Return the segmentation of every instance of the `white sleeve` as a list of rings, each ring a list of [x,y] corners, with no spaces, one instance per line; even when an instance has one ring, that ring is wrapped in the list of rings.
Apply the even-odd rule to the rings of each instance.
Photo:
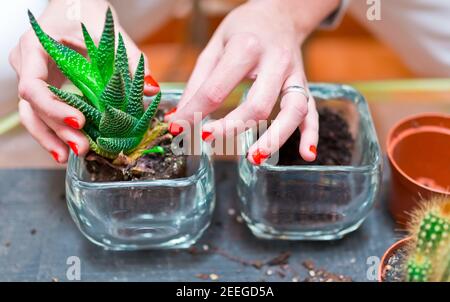
[[[322,21],[319,28],[324,29],[333,29],[337,27],[340,23],[348,7],[350,0],[341,0],[338,8],[329,15],[326,19]]]
[[[380,20],[376,20],[372,21],[367,19],[367,6],[366,1],[352,1],[348,11],[358,21],[382,41],[387,44],[399,54],[407,65],[417,75],[424,77],[450,77],[450,1],[436,0],[393,0],[391,1],[383,1],[380,7]]]

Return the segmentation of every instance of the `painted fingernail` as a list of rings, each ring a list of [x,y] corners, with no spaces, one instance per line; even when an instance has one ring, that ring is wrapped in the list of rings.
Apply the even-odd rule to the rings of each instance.
[[[317,151],[316,146],[312,145],[309,147],[310,152],[312,152],[316,158],[317,155]]]
[[[64,123],[71,127],[75,129],[80,129],[80,126],[76,118],[72,117],[67,117],[65,118],[64,119]]]
[[[169,132],[173,135],[175,136],[181,134],[179,133],[183,132],[183,127],[182,127],[176,123],[171,123],[169,126]]]
[[[55,151],[50,151],[51,154],[54,159],[58,164],[59,162],[59,154]]]
[[[78,145],[75,143],[71,141],[68,141],[67,143],[70,147],[74,153],[74,154],[78,156]]]
[[[265,152],[260,149],[258,149],[252,154],[252,158],[255,164],[259,165],[260,164],[271,155]]]
[[[171,109],[165,113],[164,117],[167,117],[172,114],[176,112],[177,108],[176,107]]]
[[[148,75],[144,77],[144,81],[145,85],[150,86],[157,87],[159,88],[160,86],[159,85],[156,81],[151,75]]]
[[[206,142],[210,142],[210,141],[214,140],[214,136],[213,136],[212,132],[208,131],[202,131],[202,140]]]

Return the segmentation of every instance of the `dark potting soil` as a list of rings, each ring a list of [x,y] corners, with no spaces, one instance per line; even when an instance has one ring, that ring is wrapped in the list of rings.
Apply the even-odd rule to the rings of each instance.
[[[328,190],[317,184],[316,188],[311,187],[311,182],[292,179],[289,175],[282,177],[269,175],[267,181],[271,185],[266,187],[267,194],[273,202],[266,205],[265,218],[273,227],[289,229],[298,225],[310,227],[317,227],[342,220],[341,208],[351,200],[351,190],[345,179],[334,179],[335,182],[339,181],[339,185],[335,186],[333,190]],[[341,115],[327,108],[318,109],[319,117],[319,138],[317,159],[313,162],[305,162],[299,154],[300,131],[296,131],[281,148],[278,165],[349,165],[352,161],[352,154],[354,147],[354,140],[350,132],[348,123]],[[295,190],[292,189],[292,181],[296,182]]]
[[[385,267],[384,273],[382,277],[384,282],[405,282],[406,260],[406,251],[404,247],[398,249],[394,251],[393,255],[388,259],[388,262]]]
[[[84,160],[91,181],[97,182],[114,181],[149,180],[166,179],[173,179],[187,176],[187,160],[185,155],[175,155],[172,151],[171,147],[172,139],[172,135],[168,133],[162,133],[162,135],[155,140],[157,144],[153,143],[152,147],[159,145],[165,149],[165,155],[153,154],[147,154],[142,156],[132,163],[125,163],[120,165],[114,164],[112,160],[102,157],[91,151],[87,155]],[[153,125],[163,120],[164,112],[158,111],[155,118],[152,122]]]
[[[307,162],[299,156],[298,148],[301,136],[298,128],[280,149],[278,165],[288,166],[289,165],[350,165],[352,158],[352,153],[354,146],[354,140],[350,132],[348,122],[339,114],[334,112],[327,108],[322,108],[318,110],[319,116],[319,141],[317,147],[317,157],[315,161],[311,162]]]

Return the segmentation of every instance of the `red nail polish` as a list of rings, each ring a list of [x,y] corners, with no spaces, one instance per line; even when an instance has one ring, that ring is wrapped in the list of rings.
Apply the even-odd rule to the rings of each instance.
[[[202,135],[201,136],[203,141],[208,142],[212,141],[213,139],[214,141],[214,137],[212,133],[213,132],[206,131],[202,131]]]
[[[72,117],[66,117],[68,118],[64,118],[64,123],[71,127],[75,129],[80,129],[80,126],[76,118]]]
[[[50,152],[55,161],[59,163],[59,156],[57,152],[56,151],[52,151]]]
[[[176,107],[174,108],[173,108],[166,112],[164,116],[165,117],[169,116],[171,114],[175,113],[177,109]]]
[[[78,156],[78,145],[75,143],[71,141],[68,141],[67,143],[70,147],[74,153],[74,154]]]
[[[310,152],[312,152],[316,158],[317,155],[317,151],[316,146],[312,145],[309,147]]]
[[[270,154],[266,153],[260,149],[257,149],[252,155],[253,160],[257,165],[261,164],[264,160],[268,158]]]
[[[159,88],[160,86],[159,85],[151,75],[148,75],[144,77],[144,83],[149,86],[157,87]]]
[[[169,126],[169,132],[173,135],[175,136],[181,134],[179,133],[183,132],[183,127],[182,127],[176,123],[171,123]]]

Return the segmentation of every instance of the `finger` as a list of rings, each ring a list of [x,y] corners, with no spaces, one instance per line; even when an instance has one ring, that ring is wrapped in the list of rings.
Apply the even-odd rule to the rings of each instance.
[[[171,118],[172,121],[181,120],[192,123],[194,120],[194,113],[201,112],[204,116],[218,108],[232,90],[248,73],[256,64],[259,58],[261,50],[257,38],[251,38],[246,35],[238,35],[228,41],[223,55],[209,76],[201,85],[193,97],[189,99],[186,103],[175,112]]]
[[[302,93],[294,92],[286,94],[282,99],[280,105],[281,109],[277,116],[265,133],[259,138],[257,142],[250,147],[247,159],[254,164],[259,165],[267,158],[281,147],[296,129],[303,121],[308,111],[307,98]],[[283,87],[285,88],[292,85],[300,85],[304,87],[306,82],[300,73],[288,78]]]
[[[33,110],[29,103],[24,100],[20,100],[18,105],[20,118],[23,125],[38,142],[41,146],[49,152],[58,163],[65,163],[68,158],[68,148],[42,120],[38,116]]]
[[[223,46],[221,42],[218,37],[218,34],[215,34],[209,42],[198,58],[193,71],[188,81],[182,96],[178,105],[178,109],[185,105],[186,102],[192,98],[195,93],[200,87],[202,83],[206,80],[218,62],[220,57],[223,53]]]
[[[16,73],[17,74],[19,74],[20,68],[20,48],[17,44],[11,51],[8,58],[10,64]]]
[[[47,85],[44,81],[37,79],[21,77],[19,84],[19,96],[29,102],[32,107],[39,115],[41,117],[52,120],[62,125],[67,125],[75,129],[82,129],[85,123],[85,117],[80,111],[62,102],[48,90]]]
[[[46,123],[49,128],[52,129],[55,134],[65,143],[71,148],[75,155],[82,156],[86,155],[89,150],[89,143],[87,139],[83,133],[79,130],[74,129],[71,127],[57,123],[52,120],[45,117],[42,117],[43,122]]]
[[[243,131],[260,121],[265,120],[269,117],[277,100],[286,75],[290,70],[290,54],[278,53],[269,53],[262,61],[260,71],[248,93],[246,101],[228,114],[224,118],[204,125],[202,129],[205,133],[210,133],[209,137],[228,136],[234,135]]]
[[[299,147],[299,151],[302,158],[306,161],[310,162],[315,160],[317,156],[317,148],[319,137],[318,130],[319,132],[319,118],[316,107],[315,101],[311,95],[308,104],[308,112],[303,122],[299,127],[301,135],[301,139]]]
[[[85,119],[82,113],[76,109],[58,100],[49,90],[45,81],[48,77],[47,56],[41,47],[36,47],[35,43],[25,42],[21,44],[21,65],[19,85],[19,96],[30,103],[34,110],[40,115],[56,121],[61,124],[66,124],[77,129],[81,129],[85,123]]]

